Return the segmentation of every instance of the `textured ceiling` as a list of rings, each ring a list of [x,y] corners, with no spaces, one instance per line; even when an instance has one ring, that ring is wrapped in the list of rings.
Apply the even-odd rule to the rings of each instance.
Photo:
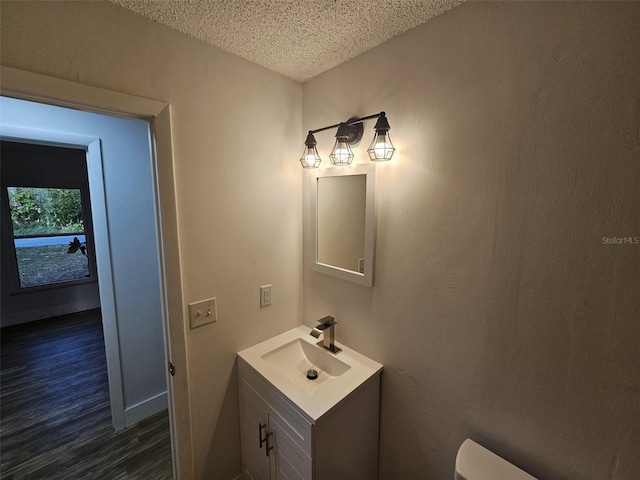
[[[301,82],[309,79],[394,37],[463,2],[465,0],[110,0],[113,2],[165,25],[228,51],[273,71]]]

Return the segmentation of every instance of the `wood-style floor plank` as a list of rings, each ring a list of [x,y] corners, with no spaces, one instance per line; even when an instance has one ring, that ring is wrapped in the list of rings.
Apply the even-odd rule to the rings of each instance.
[[[0,376],[0,479],[5,480],[74,480],[79,479],[131,480],[135,479],[172,480],[171,446],[167,411],[162,412],[120,432],[114,432],[111,422],[107,373],[100,311],[96,310],[1,329]]]

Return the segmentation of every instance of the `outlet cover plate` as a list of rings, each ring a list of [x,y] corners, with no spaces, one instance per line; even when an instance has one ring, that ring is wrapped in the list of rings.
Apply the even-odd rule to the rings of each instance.
[[[190,328],[193,329],[217,321],[217,312],[216,297],[213,298],[189,304],[189,310]]]
[[[262,308],[271,305],[272,301],[272,284],[267,284],[269,285],[264,285],[260,287],[260,307]]]

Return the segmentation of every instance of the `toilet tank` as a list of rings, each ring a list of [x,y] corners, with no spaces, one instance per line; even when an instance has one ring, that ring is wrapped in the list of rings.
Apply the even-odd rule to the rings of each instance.
[[[466,439],[459,449],[457,454],[455,468],[454,480],[537,480],[537,479],[485,448],[470,439]]]

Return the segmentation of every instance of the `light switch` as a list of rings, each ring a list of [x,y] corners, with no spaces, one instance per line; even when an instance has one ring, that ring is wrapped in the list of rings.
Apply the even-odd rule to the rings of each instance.
[[[190,328],[193,329],[209,323],[217,322],[217,312],[216,297],[213,298],[189,304],[189,310]]]

